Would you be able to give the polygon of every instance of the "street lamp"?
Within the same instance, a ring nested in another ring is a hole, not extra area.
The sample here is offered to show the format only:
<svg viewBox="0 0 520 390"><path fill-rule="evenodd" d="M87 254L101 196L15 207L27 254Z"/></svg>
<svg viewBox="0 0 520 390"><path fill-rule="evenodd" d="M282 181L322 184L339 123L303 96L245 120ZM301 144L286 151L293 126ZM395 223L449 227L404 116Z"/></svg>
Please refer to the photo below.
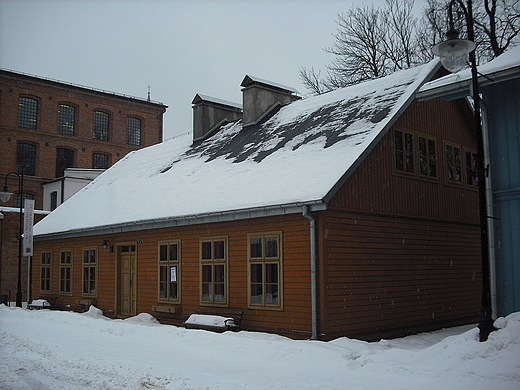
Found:
<svg viewBox="0 0 520 390"><path fill-rule="evenodd" d="M486 183L487 169L484 162L484 139L481 122L480 107L480 98L475 50L472 0L467 0L467 12L465 12L468 30L468 40L459 39L458 32L454 27L452 11L453 5L456 1L462 4L461 0L451 0L449 6L449 18L450 28L446 35L447 40L433 47L432 52L440 57L443 65L449 72L458 72L467 61L468 57L471 65L472 83L472 95L474 107L475 131L477 147L477 170L476 175L478 179L479 197L479 207L482 261L482 287L481 318L478 326L480 333L480 341L486 341L490 333L495 330L493 325L490 286L489 254L486 191Z"/></svg>
<svg viewBox="0 0 520 390"><path fill-rule="evenodd" d="M18 239L19 243L18 252L18 269L17 282L16 303L16 307L22 307L22 296L21 279L22 257L22 240L23 216L22 212L23 198L23 171L20 175L16 172L10 172L6 175L3 190L4 191L0 191L0 200L3 202L7 202L13 194L8 190L7 182L8 176L12 174L18 176L19 195L20 199L19 212L19 235Z"/></svg>

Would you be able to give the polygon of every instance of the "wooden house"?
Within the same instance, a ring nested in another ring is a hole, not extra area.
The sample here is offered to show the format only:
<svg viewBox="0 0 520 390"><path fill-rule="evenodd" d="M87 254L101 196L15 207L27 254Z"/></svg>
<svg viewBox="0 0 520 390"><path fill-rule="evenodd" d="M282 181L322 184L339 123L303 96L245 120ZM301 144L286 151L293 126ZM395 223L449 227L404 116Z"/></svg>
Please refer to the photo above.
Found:
<svg viewBox="0 0 520 390"><path fill-rule="evenodd" d="M297 97L293 89L250 76L243 78L243 106L198 94L193 101L195 134L181 136L129 154L35 226L34 292L51 299L57 297L56 307L80 310L92 303L110 317L125 318L145 311L165 323L181 325L187 316L205 308L224 313L232 309L242 311L242 330L271 332L296 338L329 339L345 336L369 339L394 336L472 321L479 317L481 281L478 194L467 173L469 157L475 150L471 112L465 100L417 102L413 94L440 69L437 61L388 76L307 99Z"/></svg>
<svg viewBox="0 0 520 390"><path fill-rule="evenodd" d="M486 163L489 167L488 192L488 200L489 232L491 294L493 305L493 311L496 316L505 316L520 310L520 244L518 238L520 234L520 47L516 47L484 65L478 67L482 107L483 127L486 133L485 141ZM455 74L446 76L425 84L417 95L424 100L442 97L447 100L460 99L470 95L471 73L466 69Z"/></svg>

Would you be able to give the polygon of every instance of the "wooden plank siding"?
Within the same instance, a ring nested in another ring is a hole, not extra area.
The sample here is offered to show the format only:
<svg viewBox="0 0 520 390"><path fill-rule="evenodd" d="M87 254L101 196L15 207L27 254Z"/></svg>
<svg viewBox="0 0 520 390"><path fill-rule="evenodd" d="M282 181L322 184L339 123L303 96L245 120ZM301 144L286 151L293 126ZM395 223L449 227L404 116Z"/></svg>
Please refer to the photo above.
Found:
<svg viewBox="0 0 520 390"><path fill-rule="evenodd" d="M458 319L465 320L474 318L479 309L481 281L480 247L478 226L410 219L336 210L327 212L322 234L326 237L326 248L321 248L325 262L321 266L323 276L321 280L321 316L320 331L327 340L344 334L353 337L364 337L396 332L405 332L411 327L426 328L442 321Z"/></svg>
<svg viewBox="0 0 520 390"><path fill-rule="evenodd" d="M476 149L471 122L471 113L465 101L447 102L438 99L427 102L414 102L396 122L395 126L408 131L433 136L436 141L437 178L433 180L396 173L393 167L393 130L388 132L330 201L328 211L321 215L320 228L320 332L325 340L344 335L352 337L372 338L404 334L413 329L432 329L444 322L448 324L477 318L480 307L481 271L480 241L478 219L478 193L474 189L447 184L443 142L447 141L471 149Z"/></svg>
<svg viewBox="0 0 520 390"><path fill-rule="evenodd" d="M183 319L201 307L200 302L199 239L205 237L228 236L229 264L229 307L244 310L242 329L274 332L298 338L309 338L311 330L310 297L310 264L309 221L300 214L186 226L175 228L122 233L109 235L72 238L65 240L51 240L35 243L36 254L44 250L52 250L52 290L48 297L58 296L57 305L62 309L81 310L76 301L82 298L82 251L84 247L98 246L98 290L96 306L110 316L114 315L116 308L115 302L117 279L116 266L117 246L123 243L137 245L137 313L146 312L155 316L162 322L181 326ZM248 308L247 269L247 237L248 233L282 231L283 277L283 310L255 309ZM153 312L152 307L159 304L158 295L158 241L174 239L181 241L181 300L179 313L171 314ZM63 247L73 249L74 256L73 279L73 293L69 296L59 294L59 253ZM40 272L39 263L35 261L33 272L33 289L37 295L40 291L39 280ZM109 239L114 246L114 254L100 246L104 239ZM44 298L47 294L39 294Z"/></svg>

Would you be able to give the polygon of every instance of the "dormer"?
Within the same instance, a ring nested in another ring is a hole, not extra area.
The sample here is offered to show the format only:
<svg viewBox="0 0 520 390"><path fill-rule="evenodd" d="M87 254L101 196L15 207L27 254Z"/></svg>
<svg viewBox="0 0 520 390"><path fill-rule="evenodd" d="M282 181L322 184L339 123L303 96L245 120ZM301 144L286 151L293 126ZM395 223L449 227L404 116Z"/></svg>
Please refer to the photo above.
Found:
<svg viewBox="0 0 520 390"><path fill-rule="evenodd" d="M193 140L196 141L206 138L216 131L219 127L225 124L242 118L242 109L241 105L223 100L200 94L197 94L192 101L193 115Z"/></svg>
<svg viewBox="0 0 520 390"><path fill-rule="evenodd" d="M255 77L247 74L241 83L243 100L243 127L247 126L254 125L262 121L270 112L278 107L288 104L302 98L296 95L297 91L295 89Z"/></svg>

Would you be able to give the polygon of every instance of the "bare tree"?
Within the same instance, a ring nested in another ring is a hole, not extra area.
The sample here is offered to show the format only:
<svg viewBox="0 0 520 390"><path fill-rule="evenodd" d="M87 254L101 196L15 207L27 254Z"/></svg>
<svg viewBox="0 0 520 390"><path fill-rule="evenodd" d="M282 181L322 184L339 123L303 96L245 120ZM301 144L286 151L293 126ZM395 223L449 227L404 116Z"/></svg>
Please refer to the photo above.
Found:
<svg viewBox="0 0 520 390"><path fill-rule="evenodd" d="M386 0L385 8L381 9L371 6L355 7L344 13L338 15L334 46L323 50L335 55L334 60L328 65L324 76L313 68L300 70L300 78L312 94L320 94L341 87L384 76L398 70L426 62L432 58L431 49L434 45L444 40L448 25L447 11L450 0L428 0L420 24L412 13L414 0ZM486 62L499 55L520 41L520 0L474 0L473 5L475 39L480 61ZM466 36L468 12L465 0L456 0L453 9L454 22L461 33L461 37Z"/></svg>

